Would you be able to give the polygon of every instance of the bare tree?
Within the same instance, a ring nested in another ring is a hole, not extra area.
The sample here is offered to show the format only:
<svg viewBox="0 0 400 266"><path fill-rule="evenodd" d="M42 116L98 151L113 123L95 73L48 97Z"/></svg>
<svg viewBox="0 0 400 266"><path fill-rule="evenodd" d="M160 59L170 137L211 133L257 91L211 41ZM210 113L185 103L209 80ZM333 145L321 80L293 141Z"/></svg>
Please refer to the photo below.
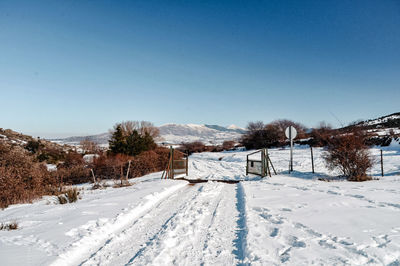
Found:
<svg viewBox="0 0 400 266"><path fill-rule="evenodd" d="M98 144L94 142L89 140L90 139L85 139L80 142L80 145L82 149L85 153L97 153L101 151L101 150Z"/></svg>
<svg viewBox="0 0 400 266"><path fill-rule="evenodd" d="M287 127L292 126L296 128L297 132L297 138L304 138L305 136L306 128L303 124L286 119L279 119L272 122L271 123L271 124L276 125L279 129L280 133L280 137L281 141L286 140L285 135L284 133Z"/></svg>
<svg viewBox="0 0 400 266"><path fill-rule="evenodd" d="M159 128L155 127L153 123L146 121L133 121L129 120L131 121L124 121L115 125L113 130L110 130L112 134L116 129L118 125L120 125L122 130L122 133L124 137L131 135L133 131L137 131L140 135L144 136L146 133L150 135L153 139L158 139L159 135Z"/></svg>

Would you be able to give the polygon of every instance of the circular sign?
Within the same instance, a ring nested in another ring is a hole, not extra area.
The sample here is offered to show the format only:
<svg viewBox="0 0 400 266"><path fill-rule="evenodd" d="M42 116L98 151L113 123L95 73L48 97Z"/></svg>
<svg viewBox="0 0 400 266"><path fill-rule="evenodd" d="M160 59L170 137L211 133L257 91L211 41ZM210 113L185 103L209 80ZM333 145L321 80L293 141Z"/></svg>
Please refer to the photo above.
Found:
<svg viewBox="0 0 400 266"><path fill-rule="evenodd" d="M292 140L297 136L297 132L295 128L292 126L290 126L286 128L285 133L285 134L288 139L292 139Z"/></svg>

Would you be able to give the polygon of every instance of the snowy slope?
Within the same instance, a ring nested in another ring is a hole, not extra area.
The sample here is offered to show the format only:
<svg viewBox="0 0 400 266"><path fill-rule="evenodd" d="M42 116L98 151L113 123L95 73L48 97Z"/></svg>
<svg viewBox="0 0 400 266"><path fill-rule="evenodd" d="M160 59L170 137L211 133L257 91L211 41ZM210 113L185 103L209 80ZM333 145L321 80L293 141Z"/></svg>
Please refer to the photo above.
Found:
<svg viewBox="0 0 400 266"><path fill-rule="evenodd" d="M32 204L14 205L0 212L0 222L18 221L20 228L14 231L0 231L0 260L2 265L241 265L245 264L258 265L344 265L398 265L400 261L400 164L400 145L396 143L384 149L384 165L386 176L378 180L360 183L343 181L333 182L321 182L317 178L336 174L326 170L321 158L322 150L314 150L316 174L312 174L309 149L296 147L294 170L292 174L287 174L288 149L269 149L270 156L279 175L264 179L254 176L245 176L244 161L248 152L230 152L193 154L190 158L189 179L234 179L243 181L236 184L211 182L189 185L184 181L160 180L161 172L132 180L134 186L123 188L111 188L93 191L82 185L82 199L76 203L63 205L54 204L54 199L50 197ZM379 178L380 167L376 164L369 174ZM372 149L373 156L379 156L379 149Z"/></svg>
<svg viewBox="0 0 400 266"><path fill-rule="evenodd" d="M233 125L226 127L215 125L182 124L166 124L159 127L160 133L160 140L157 142L171 144L180 144L183 142L187 142L200 141L206 144L220 144L226 140L238 140L245 131L245 129ZM102 134L86 136L78 136L59 139L52 139L52 141L62 144L77 145L83 140L87 139L95 142L103 146L108 145L108 141L111 135L108 133L102 133Z"/></svg>
<svg viewBox="0 0 400 266"><path fill-rule="evenodd" d="M225 127L214 125L183 124L166 124L159 127L161 136L164 142L172 144L179 144L185 142L201 141L207 144L220 144L226 140L238 140L244 132L244 130L239 128L230 129Z"/></svg>

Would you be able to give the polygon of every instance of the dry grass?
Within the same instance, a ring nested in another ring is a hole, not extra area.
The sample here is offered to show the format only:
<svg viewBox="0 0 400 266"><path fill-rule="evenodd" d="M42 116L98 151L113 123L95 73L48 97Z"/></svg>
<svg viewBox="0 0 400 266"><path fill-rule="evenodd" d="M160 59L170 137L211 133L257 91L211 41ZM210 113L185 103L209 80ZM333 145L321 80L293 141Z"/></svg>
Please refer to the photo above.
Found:
<svg viewBox="0 0 400 266"><path fill-rule="evenodd" d="M79 192L77 188L71 188L67 189L61 194L57 196L60 204L72 203L78 201L79 197Z"/></svg>

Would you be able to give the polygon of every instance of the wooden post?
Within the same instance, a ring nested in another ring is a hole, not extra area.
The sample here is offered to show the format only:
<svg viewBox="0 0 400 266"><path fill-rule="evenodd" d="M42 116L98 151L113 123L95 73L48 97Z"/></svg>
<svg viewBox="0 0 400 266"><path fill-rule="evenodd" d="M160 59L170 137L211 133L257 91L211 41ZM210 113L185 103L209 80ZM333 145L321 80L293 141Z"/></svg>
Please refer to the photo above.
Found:
<svg viewBox="0 0 400 266"><path fill-rule="evenodd" d="M269 156L268 154L268 159L271 166L273 170L275 175L277 175L277 173L275 169Z"/></svg>
<svg viewBox="0 0 400 266"><path fill-rule="evenodd" d="M311 145L310 147L311 151L311 155L312 167L312 173L314 173L314 167L313 154L313 150Z"/></svg>
<svg viewBox="0 0 400 266"><path fill-rule="evenodd" d="M128 181L128 178L131 164L131 160L129 160L127 173L126 176L126 181Z"/></svg>
<svg viewBox="0 0 400 266"><path fill-rule="evenodd" d="M174 177L174 149L172 147L171 145L171 177L169 177L173 179Z"/></svg>
<svg viewBox="0 0 400 266"><path fill-rule="evenodd" d="M189 162L189 153L187 153L187 159L186 172L186 176L188 176L188 172Z"/></svg>
<svg viewBox="0 0 400 266"><path fill-rule="evenodd" d="M94 174L93 169L90 169L92 174L94 184L96 184L96 179Z"/></svg>
<svg viewBox="0 0 400 266"><path fill-rule="evenodd" d="M266 175L266 169L265 160L265 156L264 149L261 150L261 155L262 171L262 177L265 177Z"/></svg>
<svg viewBox="0 0 400 266"><path fill-rule="evenodd" d="M269 177L272 177L269 165L269 159L268 150L266 147L264 151L265 153L265 158L266 162L267 170Z"/></svg>
<svg viewBox="0 0 400 266"><path fill-rule="evenodd" d="M381 148L380 152L381 162L381 176L383 177L384 176L383 161L383 152Z"/></svg>
<svg viewBox="0 0 400 266"><path fill-rule="evenodd" d="M248 154L246 157L246 177L248 174L248 162L249 158L248 160L249 156Z"/></svg>

